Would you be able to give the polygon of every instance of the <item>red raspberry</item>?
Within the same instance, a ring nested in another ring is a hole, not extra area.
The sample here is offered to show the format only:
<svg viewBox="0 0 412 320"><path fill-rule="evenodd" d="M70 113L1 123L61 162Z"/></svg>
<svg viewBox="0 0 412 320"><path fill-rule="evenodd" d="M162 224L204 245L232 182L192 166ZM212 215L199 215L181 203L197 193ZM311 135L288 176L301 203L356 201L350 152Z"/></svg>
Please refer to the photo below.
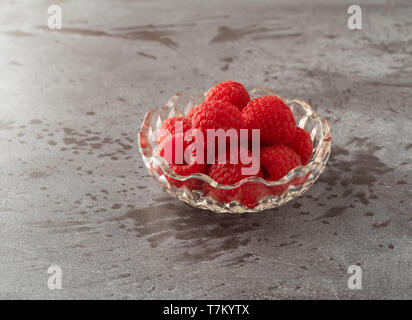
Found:
<svg viewBox="0 0 412 320"><path fill-rule="evenodd" d="M278 180L284 176L294 168L302 164L299 156L289 147L285 145L276 145L272 146L268 146L261 149L261 163L264 168L267 172L268 176L265 177L265 179L272 180Z"/></svg>
<svg viewBox="0 0 412 320"><path fill-rule="evenodd" d="M206 164L199 164L193 161L192 163L181 165L170 165L170 168L176 173L183 176L188 176L195 173L202 173L206 174L208 170L209 166ZM203 188L204 182L198 179L189 179L185 181L181 181L168 177L167 176L168 181L175 186L180 188L184 186L191 190L199 190Z"/></svg>
<svg viewBox="0 0 412 320"><path fill-rule="evenodd" d="M312 141L310 136L308 132L303 129L299 127L296 127L296 134L294 139L290 142L287 145L293 149L300 157L303 165L307 164L312 154L313 148Z"/></svg>
<svg viewBox="0 0 412 320"><path fill-rule="evenodd" d="M245 128L245 124L241 114L237 107L227 102L221 101L209 101L203 103L196 107L191 119L192 123L192 128L200 129L203 133L206 140L207 134L206 129L222 129L227 130L232 128L236 129Z"/></svg>
<svg viewBox="0 0 412 320"><path fill-rule="evenodd" d="M289 147L285 145L277 145L273 146L269 146L262 148L261 153L261 163L262 167L263 175L266 180L276 181L282 178L294 168L301 165L301 160L299 156ZM288 188L289 184L280 185L271 187L269 188L273 194L281 194Z"/></svg>
<svg viewBox="0 0 412 320"><path fill-rule="evenodd" d="M249 102L247 106L241 111L246 125L249 130L254 129L260 129L260 135L261 143L268 145L273 144L284 144L289 142L294 138L296 130L295 129L295 120L289 107L278 97L273 95L260 97Z"/></svg>
<svg viewBox="0 0 412 320"><path fill-rule="evenodd" d="M228 81L222 82L216 85L209 90L204 101L219 100L231 103L237 107L241 110L245 107L250 100L249 94L242 84L237 82L232 81Z"/></svg>
<svg viewBox="0 0 412 320"><path fill-rule="evenodd" d="M184 157L184 152L188 146L193 142L191 141L185 141L183 134L174 135L170 134L163 138L162 142L158 145L159 151L159 155L165 158L169 164L185 164ZM166 152L170 151L171 153L170 155Z"/></svg>
<svg viewBox="0 0 412 320"><path fill-rule="evenodd" d="M157 139L157 144L161 144L164 139L171 134L171 135L175 135L176 125L176 123L180 121L182 124L183 133L191 129L191 121L189 118L181 116L177 116L168 119L162 123Z"/></svg>
<svg viewBox="0 0 412 320"><path fill-rule="evenodd" d="M209 185L206 188L206 193L210 193L214 198L223 203L227 203L236 200L240 201L241 203L250 208L254 208L262 197L268 193L266 186L261 183L255 182L248 182L238 188L227 190L214 188ZM254 175L246 175L242 174L242 168L250 166L242 164L239 157L238 165L229 163L230 156L227 152L227 162L224 164L215 164L210 166L208 174L211 178L220 183L230 185L238 182L247 177L256 176L264 178L260 169L258 173ZM248 152L243 150L239 152Z"/></svg>
<svg viewBox="0 0 412 320"><path fill-rule="evenodd" d="M193 115L196 110L196 108L199 106L194 106L196 107L191 108L186 116L188 119L191 119Z"/></svg>
<svg viewBox="0 0 412 320"><path fill-rule="evenodd" d="M186 176L196 173L206 173L209 167L206 163L205 159L201 159L197 163L196 153L194 148L189 162L185 161L184 152L194 140L188 141L184 141L184 134L171 135L166 136L163 140L159 145L159 154L167 160L171 169L179 175ZM171 178L166 175L167 180L172 184L180 188L181 187L185 186L192 190L197 189L202 189L203 181L196 179L190 179L185 181L181 181ZM167 158L166 148L171 148L171 158ZM158 173L163 175L163 173L159 167ZM176 151L175 147L177 142L179 147ZM181 138L183 143L178 142Z"/></svg>

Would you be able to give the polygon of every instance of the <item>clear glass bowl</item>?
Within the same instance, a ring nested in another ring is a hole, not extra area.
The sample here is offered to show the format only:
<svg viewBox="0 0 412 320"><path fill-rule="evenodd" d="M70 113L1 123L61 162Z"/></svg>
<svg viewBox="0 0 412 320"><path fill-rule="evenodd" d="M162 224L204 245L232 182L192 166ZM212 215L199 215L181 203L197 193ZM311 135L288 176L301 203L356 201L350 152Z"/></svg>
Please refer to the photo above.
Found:
<svg viewBox="0 0 412 320"><path fill-rule="evenodd" d="M282 100L290 107L296 120L297 125L309 132L313 143L313 152L308 164L295 168L282 178L276 181L271 181L256 177L246 178L233 185L224 185L217 182L205 174L198 173L187 176L182 176L171 170L165 159L156 154L156 132L166 119L180 115L186 115L191 108L203 102L204 94L191 95L182 93L172 96L162 108L150 110L146 114L142 126L139 132L139 145L144 164L153 177L168 193L192 206L217 212L228 212L235 213L256 212L280 206L301 195L310 188L323 171L330 155L332 141L327 120L318 116L307 102L299 98ZM204 192L213 188L223 190L241 190L240 186L256 188L263 187L267 192L261 193L259 202L253 207L243 205L238 196L233 197L230 202L225 203L221 202L214 197L212 192ZM274 91L264 88L256 88L249 92L251 99L266 95L275 95ZM186 187L189 183L192 187L190 189Z"/></svg>

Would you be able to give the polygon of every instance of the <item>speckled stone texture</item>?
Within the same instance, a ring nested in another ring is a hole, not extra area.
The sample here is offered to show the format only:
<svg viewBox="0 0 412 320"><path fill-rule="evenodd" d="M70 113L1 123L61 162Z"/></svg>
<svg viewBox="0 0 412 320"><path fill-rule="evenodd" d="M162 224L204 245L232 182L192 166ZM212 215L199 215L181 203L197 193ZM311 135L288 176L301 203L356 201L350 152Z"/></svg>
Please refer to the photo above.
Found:
<svg viewBox="0 0 412 320"><path fill-rule="evenodd" d="M411 205L412 107L412 3L408 1L357 1L363 7L363 30L351 31L347 27L349 1L249 1L148 1L80 1L9 1L0 1L0 298L90 298L187 299L194 298L307 299L322 298L331 299L412 298L412 209ZM321 179L302 197L280 208L253 215L233 216L192 209L161 191L143 167L137 147L137 132L146 110L160 106L177 91L200 92L227 78L242 82L249 88L263 86L275 89L281 96L306 98L319 114L328 118L332 129L333 142L331 159ZM63 9L63 31L47 30L47 6L58 3ZM47 267L58 264L63 270L63 290L54 292L47 288ZM352 291L347 288L348 265L360 265L363 271L363 290Z"/></svg>

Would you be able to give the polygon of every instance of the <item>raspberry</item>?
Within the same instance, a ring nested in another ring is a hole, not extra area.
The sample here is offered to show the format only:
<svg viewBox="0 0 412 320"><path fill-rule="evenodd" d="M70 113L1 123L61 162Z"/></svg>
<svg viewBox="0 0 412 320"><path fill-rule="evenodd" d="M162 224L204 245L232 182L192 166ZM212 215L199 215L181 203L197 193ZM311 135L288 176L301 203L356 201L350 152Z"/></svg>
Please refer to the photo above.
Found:
<svg viewBox="0 0 412 320"><path fill-rule="evenodd" d="M171 134L166 137L163 140L159 145L159 152L160 156L164 157L169 164L170 168L179 175L186 176L196 173L206 173L209 167L204 160L203 158L198 161L202 163L195 162L199 159L196 158L196 149L193 149L189 162L185 162L184 153L188 147L193 141L184 141L184 134ZM179 188L185 186L191 190L200 189L202 188L203 182L197 179L189 179L185 181L181 181L171 178L166 175L167 180L173 185ZM171 155L168 156L166 152L166 148L170 148ZM161 170L157 170L158 174L163 174ZM176 151L176 143L178 143L178 147ZM183 143L178 142L181 138Z"/></svg>
<svg viewBox="0 0 412 320"><path fill-rule="evenodd" d="M196 107L191 108L186 116L189 120L190 119L192 118L194 113L196 110L196 108L199 106L194 106Z"/></svg>
<svg viewBox="0 0 412 320"><path fill-rule="evenodd" d="M299 156L289 147L285 145L276 145L262 148L261 153L261 163L262 167L263 175L266 180L276 181L282 178L294 168L301 165L301 160ZM290 184L296 184L294 180L293 183L284 184L270 187L271 193L277 195L283 193L287 189Z"/></svg>
<svg viewBox="0 0 412 320"><path fill-rule="evenodd" d="M296 127L296 134L293 140L288 143L287 145L293 149L300 157L303 165L307 164L312 154L313 148L312 141L310 136L308 132L303 129L299 127Z"/></svg>
<svg viewBox="0 0 412 320"><path fill-rule="evenodd" d="M191 129L191 122L189 118L181 116L177 116L168 119L162 123L157 140L157 144L161 144L164 139L171 134L171 135L175 135L176 125L176 123L180 121L182 123L182 127L183 133Z"/></svg>
<svg viewBox="0 0 412 320"><path fill-rule="evenodd" d="M239 110L233 105L227 102L221 101L207 101L209 102L204 102L196 107L191 119L192 123L192 127L199 129L203 132L205 139L207 135L206 129L222 129L227 130L232 128L236 129L245 128L245 124L241 114Z"/></svg>
<svg viewBox="0 0 412 320"><path fill-rule="evenodd" d="M219 100L231 103L237 107L241 110L245 107L250 100L249 94L242 84L237 82L232 81L228 81L222 82L216 85L209 90L204 101Z"/></svg>
<svg viewBox="0 0 412 320"><path fill-rule="evenodd" d="M228 190L214 188L209 185L206 186L206 193L210 193L214 198L223 203L227 203L236 200L240 201L241 203L250 208L254 208L262 197L268 193L266 186L261 183L255 182L248 182L237 188ZM246 175L242 174L242 168L249 166L241 163L239 158L238 164L233 164L229 163L230 156L227 152L227 162L224 164L215 164L210 166L208 174L211 178L220 183L230 185L238 182L247 177L256 176L263 177L261 170L255 175ZM246 152L248 151L242 150L239 152Z"/></svg>
<svg viewBox="0 0 412 320"><path fill-rule="evenodd" d="M169 164L184 164L184 152L188 146L193 142L191 141L184 141L184 134L180 134L174 135L170 134L163 138L163 139L158 146L159 154L162 158L163 156Z"/></svg>
<svg viewBox="0 0 412 320"><path fill-rule="evenodd" d="M269 146L262 148L261 153L261 163L263 167L266 171L267 175L264 179L271 180L278 180L284 176L294 168L302 164L299 156L289 147L285 145L275 145L273 146Z"/></svg>
<svg viewBox="0 0 412 320"><path fill-rule="evenodd" d="M176 173L183 176L188 176L195 173L207 173L209 165L205 164L199 164L193 161L192 163L181 165L170 165L170 168ZM197 190L202 189L204 182L198 179L189 179L185 181L181 181L168 177L167 176L167 180L172 184L180 188L184 186L191 190Z"/></svg>
<svg viewBox="0 0 412 320"><path fill-rule="evenodd" d="M249 130L254 129L260 129L260 135L261 143L266 145L275 144L284 144L289 142L294 138L296 130L295 129L295 120L289 107L278 97L273 95L260 97L249 102L247 106L242 111L242 115L244 119L246 126Z"/></svg>

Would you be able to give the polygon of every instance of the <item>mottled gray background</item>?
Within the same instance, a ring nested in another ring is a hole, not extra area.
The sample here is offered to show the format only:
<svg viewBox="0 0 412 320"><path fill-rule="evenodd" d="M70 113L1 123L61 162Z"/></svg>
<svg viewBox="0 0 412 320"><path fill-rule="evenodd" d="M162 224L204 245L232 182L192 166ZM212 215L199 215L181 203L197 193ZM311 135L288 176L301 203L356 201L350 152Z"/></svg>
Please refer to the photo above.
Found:
<svg viewBox="0 0 412 320"><path fill-rule="evenodd" d="M412 1L356 1L363 7L363 30L352 31L347 28L347 7L353 1L223 1L219 0L197 1L170 0L166 1L96 1L69 0L34 1L2 0L0 7L0 298L167 298L236 298L269 299L322 298L331 299L412 298L412 229L411 200L412 110ZM318 113L328 118L332 127L333 145L331 159L321 179L302 197L276 210L241 216L222 215L193 209L171 198L158 187L144 170L137 146L137 132L146 110L160 106L177 91L199 92L226 78L243 82L247 87L268 86L284 97L302 97L310 101ZM47 6L57 3L62 6L63 31L47 30ZM47 286L47 267L56 263L63 269L63 291L50 291ZM353 263L363 268L363 290L352 291L347 288L347 267Z"/></svg>

